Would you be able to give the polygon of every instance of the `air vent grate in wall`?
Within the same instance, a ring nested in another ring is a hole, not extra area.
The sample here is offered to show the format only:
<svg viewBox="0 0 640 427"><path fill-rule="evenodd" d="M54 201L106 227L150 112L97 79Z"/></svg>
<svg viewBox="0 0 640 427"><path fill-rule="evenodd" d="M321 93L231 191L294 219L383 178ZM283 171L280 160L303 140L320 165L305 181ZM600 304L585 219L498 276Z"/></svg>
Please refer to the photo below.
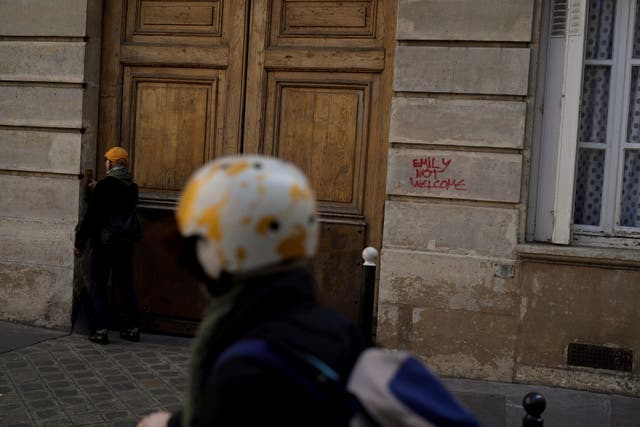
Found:
<svg viewBox="0 0 640 427"><path fill-rule="evenodd" d="M553 3L552 19L551 26L551 37L564 37L566 32L567 17L568 5L568 0L555 0Z"/></svg>
<svg viewBox="0 0 640 427"><path fill-rule="evenodd" d="M575 343L569 343L567 351L567 365L582 366L600 369L606 369L631 372L633 365L633 350L585 344Z"/></svg>

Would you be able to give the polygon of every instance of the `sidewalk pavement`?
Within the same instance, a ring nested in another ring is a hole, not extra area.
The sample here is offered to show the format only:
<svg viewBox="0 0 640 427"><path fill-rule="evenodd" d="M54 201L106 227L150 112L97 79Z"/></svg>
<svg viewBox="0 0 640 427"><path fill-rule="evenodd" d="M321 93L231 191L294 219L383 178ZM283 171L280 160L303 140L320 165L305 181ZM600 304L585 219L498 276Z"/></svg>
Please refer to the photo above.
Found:
<svg viewBox="0 0 640 427"><path fill-rule="evenodd" d="M110 343L106 346L90 343L84 335L65 333L0 321L0 427L39 426L134 426L142 416L160 409L171 411L180 407L183 399L192 339L143 334L141 342L133 343L119 339L118 332L110 331ZM523 418L522 399L529 391L541 392L547 400L547 408L543 414L544 427L640 427L640 398L636 398L548 387L457 379L444 379L445 384L472 410L485 427L520 427Z"/></svg>
<svg viewBox="0 0 640 427"><path fill-rule="evenodd" d="M118 332L110 331L110 344L104 345L90 343L85 335L69 334L0 321L0 426L134 426L143 415L158 410L172 411L181 407L186 382L191 339L143 334L141 342L133 343L120 339Z"/></svg>

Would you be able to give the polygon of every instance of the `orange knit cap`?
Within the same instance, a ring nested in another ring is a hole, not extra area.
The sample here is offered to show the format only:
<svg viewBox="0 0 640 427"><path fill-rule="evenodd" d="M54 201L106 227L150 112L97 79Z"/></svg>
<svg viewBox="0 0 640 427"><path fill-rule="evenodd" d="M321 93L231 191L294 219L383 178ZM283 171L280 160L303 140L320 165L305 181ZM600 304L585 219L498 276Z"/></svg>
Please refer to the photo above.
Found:
<svg viewBox="0 0 640 427"><path fill-rule="evenodd" d="M114 163L121 159L128 161L129 157L128 152L124 149L121 147L114 147L110 149L105 153L105 158L109 160Z"/></svg>

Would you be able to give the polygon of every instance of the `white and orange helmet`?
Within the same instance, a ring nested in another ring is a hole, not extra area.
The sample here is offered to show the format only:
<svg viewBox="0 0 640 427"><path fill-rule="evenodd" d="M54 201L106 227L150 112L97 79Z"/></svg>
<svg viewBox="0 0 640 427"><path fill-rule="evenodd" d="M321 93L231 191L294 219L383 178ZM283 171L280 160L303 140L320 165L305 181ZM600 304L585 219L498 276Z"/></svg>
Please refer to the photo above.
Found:
<svg viewBox="0 0 640 427"><path fill-rule="evenodd" d="M286 261L311 257L316 253L318 238L315 197L304 174L292 164L276 158L254 155L246 156L222 157L201 167L191 176L182 193L176 214L179 231L183 237L199 237L196 249L198 260L204 271L210 278L217 279L223 271L233 274L247 272Z"/></svg>

